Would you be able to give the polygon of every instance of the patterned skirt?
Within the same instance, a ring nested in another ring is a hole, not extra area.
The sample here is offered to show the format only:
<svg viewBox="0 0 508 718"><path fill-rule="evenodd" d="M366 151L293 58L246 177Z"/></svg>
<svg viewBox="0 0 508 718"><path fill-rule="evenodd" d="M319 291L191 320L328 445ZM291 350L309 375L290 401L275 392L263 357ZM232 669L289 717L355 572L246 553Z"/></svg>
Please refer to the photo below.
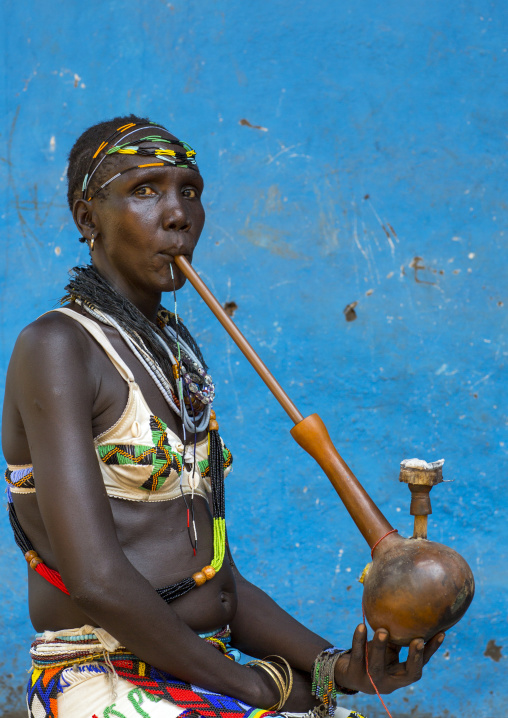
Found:
<svg viewBox="0 0 508 718"><path fill-rule="evenodd" d="M231 697L209 691L182 681L142 661L124 648L112 636L102 629L89 626L76 629L39 634L31 647L30 653L33 665L27 688L27 704L29 718L57 718L60 711L60 718L200 718L267 718L278 714L251 706ZM227 626L219 631L199 635L232 660L239 660L242 654L230 646L230 632ZM358 713L337 708L336 718L363 718ZM303 714L283 714L287 716Z"/></svg>

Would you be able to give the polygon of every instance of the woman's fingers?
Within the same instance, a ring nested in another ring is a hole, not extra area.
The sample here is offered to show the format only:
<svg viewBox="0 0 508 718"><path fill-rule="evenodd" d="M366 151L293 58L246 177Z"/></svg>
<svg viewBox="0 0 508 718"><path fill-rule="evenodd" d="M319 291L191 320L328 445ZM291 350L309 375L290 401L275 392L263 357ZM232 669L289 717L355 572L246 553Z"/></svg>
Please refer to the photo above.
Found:
<svg viewBox="0 0 508 718"><path fill-rule="evenodd" d="M350 654L340 658L336 665L335 674L338 685L348 688L358 690L363 690L363 676L365 672L365 648L367 632L364 625L360 624L356 629L353 636L352 646Z"/></svg>
<svg viewBox="0 0 508 718"><path fill-rule="evenodd" d="M388 642L389 635L387 631L381 628L376 631L372 640L369 644L368 653L368 668L372 678L376 682L376 676L378 680L384 677L385 673L386 659L386 649Z"/></svg>
<svg viewBox="0 0 508 718"><path fill-rule="evenodd" d="M353 637L352 648L350 658L350 664L356 668L363 668L365 661L365 646L367 638L367 632L364 624L359 624L355 630Z"/></svg>
<svg viewBox="0 0 508 718"><path fill-rule="evenodd" d="M424 642L420 637L419 639L415 639L410 643L406 663L406 676L409 684L420 680L423 668Z"/></svg>
<svg viewBox="0 0 508 718"><path fill-rule="evenodd" d="M414 639L409 646L407 660L403 663L399 662L400 647L390 643L389 634L386 629L380 628L375 633L373 638L368 644L368 671L373 682L382 693L390 693L394 690L411 684L419 680L422 675L423 667L440 646L444 639L444 633L438 634L425 644L423 639ZM356 629L353 637L352 648L348 665L345 671L350 682L356 687L363 686L359 689L367 693L371 692L370 680L367 674L367 666L365 658L367 637L366 627L361 623Z"/></svg>
<svg viewBox="0 0 508 718"><path fill-rule="evenodd" d="M445 638L445 634L441 632L429 640L425 645L423 655L423 665L425 665L442 644Z"/></svg>

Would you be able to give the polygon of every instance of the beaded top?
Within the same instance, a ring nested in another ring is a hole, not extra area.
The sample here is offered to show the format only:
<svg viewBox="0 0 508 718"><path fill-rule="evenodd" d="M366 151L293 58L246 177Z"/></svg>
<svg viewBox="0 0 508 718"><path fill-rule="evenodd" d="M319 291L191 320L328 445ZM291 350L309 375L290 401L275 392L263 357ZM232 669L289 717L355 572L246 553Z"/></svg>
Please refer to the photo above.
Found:
<svg viewBox="0 0 508 718"><path fill-rule="evenodd" d="M211 489L209 477L208 438L187 447L164 421L151 412L131 371L112 346L101 327L94 321L71 310L62 308L56 310L78 321L102 347L129 387L127 404L119 420L105 432L94 439L99 464L108 496L136 501L165 501L177 498L184 494L200 495L206 498ZM19 466L9 465L5 477L12 493L34 493L36 479L31 465ZM225 475L231 470L232 455L222 441Z"/></svg>

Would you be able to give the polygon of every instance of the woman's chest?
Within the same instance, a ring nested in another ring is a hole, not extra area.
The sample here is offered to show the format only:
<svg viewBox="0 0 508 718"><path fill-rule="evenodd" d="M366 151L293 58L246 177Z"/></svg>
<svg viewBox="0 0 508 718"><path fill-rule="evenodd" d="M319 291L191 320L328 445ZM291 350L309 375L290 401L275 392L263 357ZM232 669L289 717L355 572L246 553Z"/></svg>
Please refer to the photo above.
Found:
<svg viewBox="0 0 508 718"><path fill-rule="evenodd" d="M166 405L156 387L154 392L152 379L114 333L108 338L116 351L129 368L130 376L126 379L117 372L111 373L112 366L100 362L97 374L101 376L94 411L94 442L104 483L109 496L135 501L154 502L173 500L187 494L205 497L211 492L209 444L207 435L201 436L174 430L179 418ZM227 473L232 461L230 452L222 445L223 467Z"/></svg>
<svg viewBox="0 0 508 718"><path fill-rule="evenodd" d="M90 337L89 347L91 360L94 366L96 378L96 394L93 410L93 433L95 437L105 433L118 421L124 412L129 398L129 384L121 375L110 359L96 342ZM113 348L130 370L141 395L152 414L158 416L174 434L183 439L181 419L167 403L155 382L141 363L126 345L115 329L105 326L101 326Z"/></svg>

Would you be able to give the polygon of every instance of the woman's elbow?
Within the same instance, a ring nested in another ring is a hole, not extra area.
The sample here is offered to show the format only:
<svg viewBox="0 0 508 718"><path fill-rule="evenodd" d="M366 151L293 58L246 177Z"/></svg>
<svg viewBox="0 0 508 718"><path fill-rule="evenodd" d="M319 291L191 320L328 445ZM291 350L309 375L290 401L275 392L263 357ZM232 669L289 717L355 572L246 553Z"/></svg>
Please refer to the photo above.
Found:
<svg viewBox="0 0 508 718"><path fill-rule="evenodd" d="M80 609L87 613L108 603L116 603L118 594L120 590L118 578L118 569L111 566L103 565L99 565L90 570L77 571L71 575L67 577L66 584L71 599Z"/></svg>

